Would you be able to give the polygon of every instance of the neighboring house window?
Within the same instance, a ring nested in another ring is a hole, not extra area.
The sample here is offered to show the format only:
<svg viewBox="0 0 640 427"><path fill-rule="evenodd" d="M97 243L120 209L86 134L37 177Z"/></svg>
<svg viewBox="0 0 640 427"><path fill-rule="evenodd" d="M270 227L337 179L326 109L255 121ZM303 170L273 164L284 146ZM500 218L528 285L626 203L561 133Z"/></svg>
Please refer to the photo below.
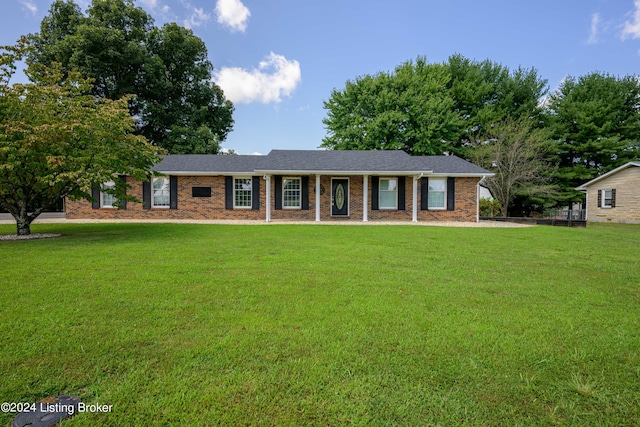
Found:
<svg viewBox="0 0 640 427"><path fill-rule="evenodd" d="M446 209L446 178L430 178L428 182L429 186L428 191L428 209Z"/></svg>
<svg viewBox="0 0 640 427"><path fill-rule="evenodd" d="M604 189L600 191L598 203L598 206L604 208L611 208L615 207L616 189Z"/></svg>
<svg viewBox="0 0 640 427"><path fill-rule="evenodd" d="M379 183L379 209L397 209L398 193L398 182L396 178L380 178Z"/></svg>
<svg viewBox="0 0 640 427"><path fill-rule="evenodd" d="M283 203L282 207L285 209L301 209L301 178L283 178L282 188L283 194Z"/></svg>
<svg viewBox="0 0 640 427"><path fill-rule="evenodd" d="M234 208L252 208L252 178L234 178Z"/></svg>
<svg viewBox="0 0 640 427"><path fill-rule="evenodd" d="M110 194L104 191L100 191L100 208L114 208L114 204L117 202L117 198L112 194ZM115 187L115 181L108 181L110 182L103 183L101 187L102 190L113 190Z"/></svg>
<svg viewBox="0 0 640 427"><path fill-rule="evenodd" d="M159 178L153 178L152 183L152 206L155 207L165 208L169 208L170 204L170 182L169 178L165 177L161 177Z"/></svg>

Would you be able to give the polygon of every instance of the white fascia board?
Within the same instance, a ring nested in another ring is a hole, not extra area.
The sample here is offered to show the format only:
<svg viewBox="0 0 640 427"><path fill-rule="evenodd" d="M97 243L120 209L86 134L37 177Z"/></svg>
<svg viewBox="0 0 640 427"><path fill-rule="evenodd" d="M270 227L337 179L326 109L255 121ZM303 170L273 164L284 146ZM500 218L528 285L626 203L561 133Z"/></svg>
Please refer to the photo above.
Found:
<svg viewBox="0 0 640 427"><path fill-rule="evenodd" d="M446 177L476 177L481 178L495 176L495 174L493 173L484 173L482 174L478 173L433 173L425 176Z"/></svg>
<svg viewBox="0 0 640 427"><path fill-rule="evenodd" d="M632 166L640 167L640 162L629 162L625 164L596 178L575 188L575 190L580 191L586 191L588 186L592 185L601 180L622 170Z"/></svg>
<svg viewBox="0 0 640 427"><path fill-rule="evenodd" d="M258 174L281 175L329 175L338 176L361 175L386 176L410 176L424 174L429 174L433 171L359 171L329 170L257 170L254 172Z"/></svg>
<svg viewBox="0 0 640 427"><path fill-rule="evenodd" d="M238 172L232 172L224 171L226 172L214 171L160 171L154 170L154 172L166 175L181 176L253 176L262 175L254 171Z"/></svg>
<svg viewBox="0 0 640 427"><path fill-rule="evenodd" d="M165 175L182 176L234 176L275 175L327 175L340 176L359 175L382 176L412 176L416 175L440 177L488 177L496 175L491 173L480 174L478 173L435 173L432 171L357 171L331 170L265 170L243 171L232 172L228 171L181 171L153 170L153 172Z"/></svg>

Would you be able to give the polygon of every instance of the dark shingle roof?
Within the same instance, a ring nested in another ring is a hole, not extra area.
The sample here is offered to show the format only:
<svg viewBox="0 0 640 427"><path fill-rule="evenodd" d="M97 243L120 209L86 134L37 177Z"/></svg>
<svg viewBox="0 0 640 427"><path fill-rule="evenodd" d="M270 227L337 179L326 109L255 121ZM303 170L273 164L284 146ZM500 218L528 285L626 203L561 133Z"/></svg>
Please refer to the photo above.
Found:
<svg viewBox="0 0 640 427"><path fill-rule="evenodd" d="M333 151L315 150L273 150L266 156L242 155L172 155L162 156L162 160L153 169L163 173L207 175L241 173L251 174L255 173L300 172L367 173L372 174L394 172L411 174L415 173L459 175L490 176L491 172L455 156L417 156L413 157L402 151L366 150L337 150Z"/></svg>
<svg viewBox="0 0 640 427"><path fill-rule="evenodd" d="M492 175L493 173L476 165L456 156L418 156L412 158L415 163L417 170L422 170L424 169L433 171L434 174L462 174L485 175Z"/></svg>
<svg viewBox="0 0 640 427"><path fill-rule="evenodd" d="M395 171L414 171L411 156L402 151L379 151L372 150L368 151L344 150L327 151L319 150L272 150L269 154L261 169L265 171L334 171L355 172L378 171L382 172Z"/></svg>
<svg viewBox="0 0 640 427"><path fill-rule="evenodd" d="M221 155L199 154L187 154L185 155L174 155L160 156L164 159L154 166L154 170L165 173L174 172L195 172L204 174L221 173L252 173L257 169L259 169L267 156L249 155Z"/></svg>

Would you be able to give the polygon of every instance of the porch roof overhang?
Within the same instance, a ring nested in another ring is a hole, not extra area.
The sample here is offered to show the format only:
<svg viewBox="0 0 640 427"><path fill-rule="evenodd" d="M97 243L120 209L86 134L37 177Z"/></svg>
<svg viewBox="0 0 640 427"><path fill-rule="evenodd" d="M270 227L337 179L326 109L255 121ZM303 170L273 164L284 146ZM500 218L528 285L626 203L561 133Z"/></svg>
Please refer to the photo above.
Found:
<svg viewBox="0 0 640 427"><path fill-rule="evenodd" d="M247 176L264 175L255 171L185 171L157 170L153 171L164 175L183 176L243 176Z"/></svg>
<svg viewBox="0 0 640 427"><path fill-rule="evenodd" d="M391 170L387 171L375 170L309 170L294 169L290 170L256 170L256 174L269 175L327 175L338 176L361 175L373 175L384 176L388 175L395 176L405 176L426 175L432 173L432 171L401 171Z"/></svg>
<svg viewBox="0 0 640 427"><path fill-rule="evenodd" d="M343 151L303 150L273 150L266 156L244 155L171 155L161 156L161 161L155 165L154 171L162 174L182 176L199 176L312 175L323 175L346 176L352 175L395 176L416 176L482 177L494 175L489 171L455 156L411 156L400 150L350 150Z"/></svg>

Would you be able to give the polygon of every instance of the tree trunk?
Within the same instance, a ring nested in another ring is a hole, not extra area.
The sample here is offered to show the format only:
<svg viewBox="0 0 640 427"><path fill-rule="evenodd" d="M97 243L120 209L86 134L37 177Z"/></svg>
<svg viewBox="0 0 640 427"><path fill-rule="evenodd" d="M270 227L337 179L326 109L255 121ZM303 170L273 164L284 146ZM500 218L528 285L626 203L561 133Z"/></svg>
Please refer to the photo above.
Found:
<svg viewBox="0 0 640 427"><path fill-rule="evenodd" d="M30 235L31 233L30 224L31 226L31 221L28 217L26 218L22 218L18 217L17 219L16 217L17 233L19 235Z"/></svg>
<svg viewBox="0 0 640 427"><path fill-rule="evenodd" d="M30 235L31 233L30 225L36 216L29 215L26 203L19 203L19 208L17 214L13 212L12 213L16 222L18 235Z"/></svg>

